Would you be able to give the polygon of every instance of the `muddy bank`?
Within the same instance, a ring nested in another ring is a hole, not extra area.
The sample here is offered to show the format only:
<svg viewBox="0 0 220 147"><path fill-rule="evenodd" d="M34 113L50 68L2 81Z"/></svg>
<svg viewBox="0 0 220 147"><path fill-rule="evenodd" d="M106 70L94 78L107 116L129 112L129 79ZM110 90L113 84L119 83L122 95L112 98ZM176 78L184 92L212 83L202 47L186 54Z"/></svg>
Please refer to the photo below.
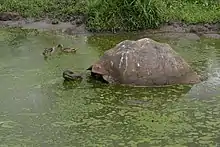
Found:
<svg viewBox="0 0 220 147"><path fill-rule="evenodd" d="M50 31L56 31L64 33L71 35L78 34L86 34L90 33L86 30L85 21L85 17L81 16L76 16L73 18L68 22L62 22L56 19L42 18L43 19L29 18L24 18L17 13L11 12L3 12L5 13L0 13L0 27L2 28L6 27L11 28L9 27L15 28L15 27L27 29L34 29Z"/></svg>
<svg viewBox="0 0 220 147"><path fill-rule="evenodd" d="M52 24L50 20L45 20L47 19L42 20L24 19L26 20L12 21L0 21L0 27L17 27L27 29L34 29L50 31L58 31L64 33L66 33L70 35L79 34L85 34L90 33L86 30L85 25L86 24L83 24L79 26L72 24L69 22L60 22L57 24Z"/></svg>
<svg viewBox="0 0 220 147"><path fill-rule="evenodd" d="M27 29L49 30L53 31L57 31L71 35L82 34L89 34L90 31L87 30L85 23L85 17L83 16L75 16L75 18L68 22L60 22L60 21L47 18L41 19L22 18L18 13L8 12L4 12L6 13L0 13L0 27L17 27ZM143 36L147 34L155 34L162 35L165 37L171 38L182 37L194 40L198 40L201 38L199 37L204 37L216 39L220 39L220 23L204 24L186 24L182 22L171 22L163 25L159 28L154 30L150 29L143 31L139 33L144 35Z"/></svg>
<svg viewBox="0 0 220 147"><path fill-rule="evenodd" d="M166 32L168 36L167 37L173 38L174 37L185 37L193 40L197 40L201 38L199 37L205 37L215 39L220 39L220 23L213 23L207 24L209 23L203 24L186 24L182 22L170 22L172 23L167 23L162 26L158 29L154 30L147 30L147 32L158 33L164 34L166 37Z"/></svg>

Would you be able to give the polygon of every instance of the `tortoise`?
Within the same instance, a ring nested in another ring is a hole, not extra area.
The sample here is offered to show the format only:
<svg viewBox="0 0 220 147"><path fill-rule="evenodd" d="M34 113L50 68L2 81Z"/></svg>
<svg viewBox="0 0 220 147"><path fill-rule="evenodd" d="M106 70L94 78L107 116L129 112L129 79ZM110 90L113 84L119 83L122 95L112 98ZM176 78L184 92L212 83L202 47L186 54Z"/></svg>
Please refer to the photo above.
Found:
<svg viewBox="0 0 220 147"><path fill-rule="evenodd" d="M170 85L181 84L195 84L201 82L200 76L196 73L182 57L171 48L171 46L165 43L161 43L153 40L149 38L143 38L136 41L129 40L125 40L117 44L116 46L109 50L105 51L103 56L96 62L87 69L91 71L91 76L96 78L101 79L111 84L117 84L135 86L145 86L149 87Z"/></svg>

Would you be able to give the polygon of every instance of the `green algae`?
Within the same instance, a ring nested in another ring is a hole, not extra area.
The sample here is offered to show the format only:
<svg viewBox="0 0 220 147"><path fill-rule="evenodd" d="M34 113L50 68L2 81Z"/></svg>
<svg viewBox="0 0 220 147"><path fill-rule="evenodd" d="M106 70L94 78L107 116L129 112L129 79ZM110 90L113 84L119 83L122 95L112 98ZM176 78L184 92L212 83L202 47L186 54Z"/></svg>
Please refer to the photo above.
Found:
<svg viewBox="0 0 220 147"><path fill-rule="evenodd" d="M0 147L9 146L32 146L36 147L41 146L130 146L207 146L214 146L219 143L220 115L220 101L219 96L220 92L217 88L213 96L199 97L193 93L201 93L205 89L199 89L200 91L193 91L194 86L185 86L181 85L155 88L135 88L123 86L114 86L91 81L85 79L81 82L63 83L62 72L65 68L70 68L76 71L83 71L103 53L107 49L124 39L128 39L133 38L129 35L103 36L81 36L77 37L58 36L51 34L35 32L26 32L17 30L0 30L1 51L0 66L0 77L1 81L0 88ZM176 40L167 40L172 46L177 51L187 60L192 67L201 73L214 70L218 71L219 55L219 43L213 40L189 41L186 44ZM42 48L54 45L54 42L73 46L79 48L78 52L74 55L55 56L46 62L41 55ZM207 70L210 64L211 57L213 65Z"/></svg>

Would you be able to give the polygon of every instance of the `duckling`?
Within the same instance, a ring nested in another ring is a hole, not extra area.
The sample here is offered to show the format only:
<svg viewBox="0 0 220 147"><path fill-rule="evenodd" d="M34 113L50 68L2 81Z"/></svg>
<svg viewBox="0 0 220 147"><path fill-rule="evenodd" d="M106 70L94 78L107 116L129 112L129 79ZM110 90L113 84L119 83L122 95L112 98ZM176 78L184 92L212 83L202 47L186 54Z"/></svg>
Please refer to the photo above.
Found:
<svg viewBox="0 0 220 147"><path fill-rule="evenodd" d="M45 48L42 54L46 59L49 55L50 56L54 53L55 49L55 47L50 47L52 48Z"/></svg>
<svg viewBox="0 0 220 147"><path fill-rule="evenodd" d="M63 52L68 53L75 53L76 51L76 49L75 48L63 47L63 45L62 44L58 44L57 47L58 48Z"/></svg>

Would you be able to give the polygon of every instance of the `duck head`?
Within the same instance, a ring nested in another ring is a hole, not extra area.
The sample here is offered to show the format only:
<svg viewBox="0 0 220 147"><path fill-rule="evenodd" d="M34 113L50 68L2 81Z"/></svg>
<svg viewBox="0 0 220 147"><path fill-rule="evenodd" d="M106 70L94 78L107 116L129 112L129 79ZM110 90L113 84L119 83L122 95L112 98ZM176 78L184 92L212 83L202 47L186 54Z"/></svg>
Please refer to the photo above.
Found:
<svg viewBox="0 0 220 147"><path fill-rule="evenodd" d="M63 44L58 44L57 47L58 48L62 49L63 48Z"/></svg>

